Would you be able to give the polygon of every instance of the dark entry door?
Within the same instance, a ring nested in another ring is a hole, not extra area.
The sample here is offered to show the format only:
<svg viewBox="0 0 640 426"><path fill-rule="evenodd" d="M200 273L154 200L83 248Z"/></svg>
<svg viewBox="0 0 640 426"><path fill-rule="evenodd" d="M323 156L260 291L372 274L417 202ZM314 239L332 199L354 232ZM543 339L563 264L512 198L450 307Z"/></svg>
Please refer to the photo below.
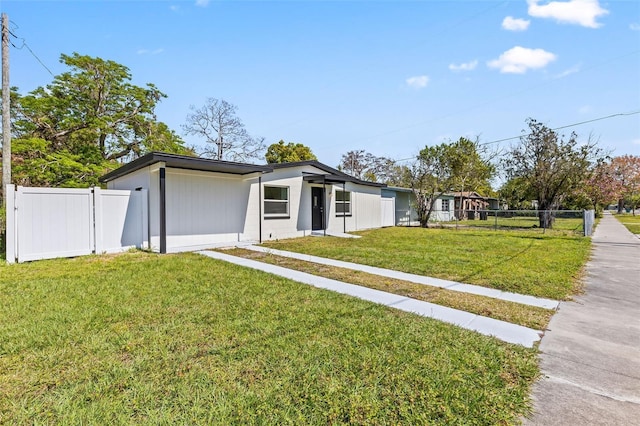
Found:
<svg viewBox="0 0 640 426"><path fill-rule="evenodd" d="M317 187L312 187L312 230L324 230L324 189Z"/></svg>

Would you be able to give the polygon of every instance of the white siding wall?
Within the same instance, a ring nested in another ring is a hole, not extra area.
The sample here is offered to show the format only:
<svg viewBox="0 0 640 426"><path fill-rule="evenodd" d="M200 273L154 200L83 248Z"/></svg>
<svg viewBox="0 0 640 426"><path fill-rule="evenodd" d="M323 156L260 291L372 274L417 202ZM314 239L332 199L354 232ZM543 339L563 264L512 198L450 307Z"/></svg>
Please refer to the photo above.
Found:
<svg viewBox="0 0 640 426"><path fill-rule="evenodd" d="M253 218L258 223L258 215L248 211L251 183L245 178L241 176L174 169L166 169L166 210L167 232L167 250L178 248L199 247L257 239L255 235L245 233L245 224Z"/></svg>
<svg viewBox="0 0 640 426"><path fill-rule="evenodd" d="M381 227L381 207L380 203L381 193L381 189L377 187L366 186L348 182L344 190L351 192L351 204L352 215L345 218L341 215L336 215L335 191L342 191L342 185L336 185L332 186L332 193L329 199L330 205L327 230L330 232L343 232L346 224L346 232L362 230Z"/></svg>
<svg viewBox="0 0 640 426"><path fill-rule="evenodd" d="M289 188L289 218L264 218L264 210L263 213L263 228L262 239L267 240L293 238L311 234L311 186L307 183L303 183L302 171L313 173L319 173L320 171L313 167L304 167L288 168L276 170L274 172L263 175L262 180L262 186L285 186ZM331 188L328 186L327 191Z"/></svg>

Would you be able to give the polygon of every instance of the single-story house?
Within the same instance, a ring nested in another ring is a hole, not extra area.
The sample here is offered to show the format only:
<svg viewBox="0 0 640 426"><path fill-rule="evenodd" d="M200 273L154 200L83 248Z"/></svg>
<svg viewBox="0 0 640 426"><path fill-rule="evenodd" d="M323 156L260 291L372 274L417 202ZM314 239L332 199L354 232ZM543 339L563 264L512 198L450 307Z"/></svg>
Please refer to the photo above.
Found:
<svg viewBox="0 0 640 426"><path fill-rule="evenodd" d="M101 177L108 189L148 190L148 247L161 253L210 247L226 243L255 242L304 236L314 233L340 233L382 227L381 189L386 185L360 180L317 161L306 161L280 164L256 165L153 152L143 156Z"/></svg>
<svg viewBox="0 0 640 426"><path fill-rule="evenodd" d="M382 198L395 198L395 226L419 226L420 222L416 208L416 199L412 189L399 187L384 187L382 190ZM430 220L436 222L444 222L454 220L454 196L450 194L443 194L438 197L431 215Z"/></svg>
<svg viewBox="0 0 640 426"><path fill-rule="evenodd" d="M477 218L481 218L480 212L489 209L490 205L489 200L478 193L473 191L469 191L467 192L456 192L452 194L455 198L455 211L456 217L460 220L468 219L472 220Z"/></svg>

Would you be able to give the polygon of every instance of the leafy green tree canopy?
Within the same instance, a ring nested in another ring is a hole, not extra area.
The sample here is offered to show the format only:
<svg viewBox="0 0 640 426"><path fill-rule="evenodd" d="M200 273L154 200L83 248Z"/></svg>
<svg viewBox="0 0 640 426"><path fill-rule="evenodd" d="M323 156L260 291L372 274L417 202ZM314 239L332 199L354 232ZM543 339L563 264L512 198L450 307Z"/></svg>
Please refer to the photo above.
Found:
<svg viewBox="0 0 640 426"><path fill-rule="evenodd" d="M267 149L265 157L268 164L280 163L285 163L312 160L317 160L317 157L313 153L311 149L303 144L290 142L285 144L285 143L282 139L278 142L270 145Z"/></svg>
<svg viewBox="0 0 640 426"><path fill-rule="evenodd" d="M40 87L18 100L20 113L14 123L18 137L34 137L49 141L54 152L64 148L73 153L88 145L96 147L104 160L115 160L138 156L149 151L147 145L151 140L155 148L182 153L190 152L179 138L164 126L158 125L154 112L157 103L166 96L152 84L141 87L132 84L130 71L127 67L112 61L74 53L70 55L61 55L61 62L71 69L55 77L53 82L45 88ZM166 141L167 145L158 142Z"/></svg>
<svg viewBox="0 0 640 426"><path fill-rule="evenodd" d="M540 211L540 226L549 229L552 225L553 217L549 212L559 207L565 198L575 193L588 177L592 165L596 163L601 156L601 152L596 143L590 140L585 143L579 143L577 136L574 132L567 140L540 122L530 118L526 121L530 129L520 139L520 143L512 147L507 156L503 161L508 179L518 178L524 190L538 202L538 207Z"/></svg>
<svg viewBox="0 0 640 426"><path fill-rule="evenodd" d="M105 172L116 167L121 162L133 159L152 151L161 151L189 155L195 154L166 124L157 121L154 112L157 103L166 96L152 84L142 87L132 84L130 70L125 66L109 60L74 53L70 55L61 55L60 61L69 67L68 71L54 77L51 84L36 89L24 96L19 95L16 89L12 90L12 132L15 139L12 160L15 164L15 182L24 185L53 186L89 186L97 184L99 176Z"/></svg>

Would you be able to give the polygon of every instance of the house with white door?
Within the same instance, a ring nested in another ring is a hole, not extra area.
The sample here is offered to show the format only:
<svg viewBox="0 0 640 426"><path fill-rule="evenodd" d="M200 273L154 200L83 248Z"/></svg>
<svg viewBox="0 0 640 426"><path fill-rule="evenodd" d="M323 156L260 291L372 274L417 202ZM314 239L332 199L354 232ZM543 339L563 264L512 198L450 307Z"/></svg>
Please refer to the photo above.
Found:
<svg viewBox="0 0 640 426"><path fill-rule="evenodd" d="M336 234L394 225L394 218L383 220L383 205L389 204L388 200L382 201L381 190L386 185L360 180L317 161L262 165L239 163L153 152L135 160L101 177L108 189L123 190L145 190L148 194L148 223L149 247L161 253L196 249L241 242L257 242L319 234Z"/></svg>

